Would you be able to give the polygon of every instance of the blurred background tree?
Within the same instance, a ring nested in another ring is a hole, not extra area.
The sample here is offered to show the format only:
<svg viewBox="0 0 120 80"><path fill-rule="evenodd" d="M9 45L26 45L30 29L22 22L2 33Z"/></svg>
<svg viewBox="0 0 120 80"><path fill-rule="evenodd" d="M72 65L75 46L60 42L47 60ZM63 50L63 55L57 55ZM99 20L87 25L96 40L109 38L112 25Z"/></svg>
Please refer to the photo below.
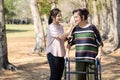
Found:
<svg viewBox="0 0 120 80"><path fill-rule="evenodd" d="M26 2L25 0L5 0L4 2L5 8L4 6L5 10L5 17L6 23L11 24L27 24L32 23L31 20L31 16L30 12L31 14L29 6Z"/></svg>

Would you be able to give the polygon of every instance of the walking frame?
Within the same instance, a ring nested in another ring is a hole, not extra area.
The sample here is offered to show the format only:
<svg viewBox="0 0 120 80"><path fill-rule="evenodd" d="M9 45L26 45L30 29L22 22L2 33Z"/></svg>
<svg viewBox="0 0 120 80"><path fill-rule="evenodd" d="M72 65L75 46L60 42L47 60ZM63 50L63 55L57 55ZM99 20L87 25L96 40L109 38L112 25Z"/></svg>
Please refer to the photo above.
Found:
<svg viewBox="0 0 120 80"><path fill-rule="evenodd" d="M102 80L101 73L101 63L99 59L97 58L98 59L92 58L80 58L82 57L70 58L69 56L70 48L68 48L66 53L68 57L66 58L65 59L65 63L64 76L64 80L72 80L70 78L71 74L94 74L95 76L95 80ZM89 62L93 63L95 67L94 68L94 72L86 72L76 71L72 71L71 68L71 64L70 66L71 62L77 62L75 61L80 62Z"/></svg>

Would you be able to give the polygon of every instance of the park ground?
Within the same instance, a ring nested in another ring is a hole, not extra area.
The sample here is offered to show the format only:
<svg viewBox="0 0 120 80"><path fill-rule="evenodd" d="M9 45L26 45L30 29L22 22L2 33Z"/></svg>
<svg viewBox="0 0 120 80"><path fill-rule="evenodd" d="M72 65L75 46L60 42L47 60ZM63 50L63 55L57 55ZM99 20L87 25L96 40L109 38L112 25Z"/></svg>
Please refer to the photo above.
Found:
<svg viewBox="0 0 120 80"><path fill-rule="evenodd" d="M0 71L0 80L49 80L49 67L46 56L46 53L44 52L40 55L39 56L37 52L33 54L31 54L31 51L34 46L35 42L35 38L30 36L23 36L19 35L19 37L9 37L7 38L8 50L8 56L10 63L14 64L18 69L17 71L12 71L8 70L4 71ZM117 50L109 54L107 53L106 55L105 52L102 56L101 62L102 66L102 77L103 79L101 80L120 80L120 49ZM70 53L74 53L74 49L73 48L70 52ZM20 33L23 34L27 34L25 33ZM27 33L27 30L26 31Z"/></svg>

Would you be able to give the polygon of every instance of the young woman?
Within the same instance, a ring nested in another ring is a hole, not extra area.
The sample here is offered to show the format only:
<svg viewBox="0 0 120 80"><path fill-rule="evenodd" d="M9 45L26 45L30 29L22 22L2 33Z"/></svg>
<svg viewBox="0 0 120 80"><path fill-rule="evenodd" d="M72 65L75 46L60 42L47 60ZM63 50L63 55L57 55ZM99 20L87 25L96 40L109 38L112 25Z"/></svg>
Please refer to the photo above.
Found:
<svg viewBox="0 0 120 80"><path fill-rule="evenodd" d="M69 29L64 33L63 27L60 23L62 19L61 11L57 8L55 8L50 11L49 22L48 20L49 26L47 28L47 49L46 47L47 51L47 58L49 63L50 69L50 80L61 80L63 72L64 66L64 57L66 52L65 51L64 42L66 38L70 33L74 27L74 26L69 27Z"/></svg>
<svg viewBox="0 0 120 80"><path fill-rule="evenodd" d="M75 45L76 49L76 57L87 58L99 58L100 60L102 48L103 45L100 34L98 30L95 25L87 23L86 21L88 17L89 12L87 12L89 11L85 8L81 9L77 9L73 11L73 14L75 22L76 23L78 24L73 30L71 34L71 35L73 38L72 43L71 41L71 45ZM76 71L84 71L88 70L91 71L92 69L93 67L94 69L94 64L88 63L76 62ZM93 74L88 75L78 74L77 73L76 80L87 80L89 76L89 80L94 80L94 74L92 75Z"/></svg>

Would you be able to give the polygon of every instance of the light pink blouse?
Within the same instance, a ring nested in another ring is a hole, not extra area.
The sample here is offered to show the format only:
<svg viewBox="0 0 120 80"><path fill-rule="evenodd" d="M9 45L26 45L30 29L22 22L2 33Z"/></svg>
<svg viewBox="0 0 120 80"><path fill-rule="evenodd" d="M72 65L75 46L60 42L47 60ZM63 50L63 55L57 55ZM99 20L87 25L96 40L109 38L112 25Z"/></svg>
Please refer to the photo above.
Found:
<svg viewBox="0 0 120 80"><path fill-rule="evenodd" d="M57 26L53 23L51 23L47 28L47 46L46 49L48 54L49 52L53 54L54 56L59 57L64 57L65 55L65 49L64 44L64 40L58 38L58 34L59 35L64 33L63 26L59 25L61 26Z"/></svg>

